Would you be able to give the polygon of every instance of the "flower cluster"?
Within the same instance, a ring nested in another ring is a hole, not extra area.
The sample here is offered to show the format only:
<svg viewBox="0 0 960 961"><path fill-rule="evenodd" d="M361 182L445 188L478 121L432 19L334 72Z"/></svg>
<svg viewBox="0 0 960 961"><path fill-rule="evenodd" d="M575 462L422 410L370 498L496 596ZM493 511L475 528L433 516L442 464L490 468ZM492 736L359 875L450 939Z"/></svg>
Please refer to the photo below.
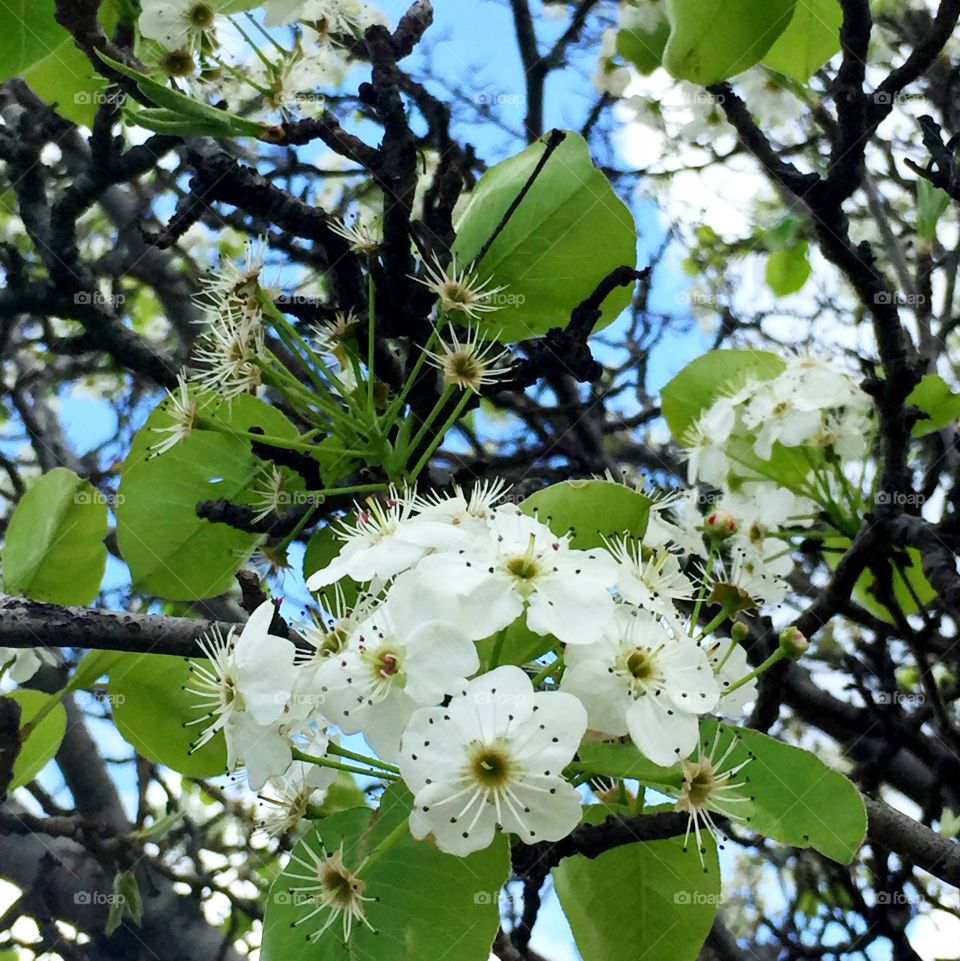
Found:
<svg viewBox="0 0 960 961"><path fill-rule="evenodd" d="M423 497L406 488L370 498L336 529L343 543L337 557L309 578L308 587L319 594L325 613L316 625L302 630L303 644L270 632L275 607L268 601L255 612L239 636L206 638L207 665L199 666L190 689L204 711L199 746L223 730L231 767L245 766L250 781L271 803L265 826L273 835L288 830L322 800L325 781L310 771L362 770L384 780L403 779L415 796L409 824L414 837L431 839L444 851L462 856L489 845L498 827L527 843L563 838L579 823L581 802L575 760L584 738L628 740L653 763L697 773L706 762L686 760L699 748L699 721L705 714L737 714L753 696L755 685L742 648L743 624L721 635L717 630L753 603L729 576L725 544L733 535L716 536L716 518L697 514L694 494L675 495L655 502L644 539L617 534L588 550L576 547L573 532L561 534L506 499L503 484L495 483ZM691 793L677 776L677 802L708 826L719 802L711 789ZM350 751L327 732L334 727L343 736L360 735L375 757ZM539 637L539 655L516 655L515 634ZM731 794L730 772L711 769L711 780ZM362 589L354 605L345 604L346 590ZM705 604L720 614L701 619Z"/></svg>
<svg viewBox="0 0 960 961"><path fill-rule="evenodd" d="M322 111L325 99L321 91L339 86L351 64L350 40L381 17L358 0L263 0L261 17L233 11L225 0L143 0L138 25L144 59L171 77L184 78L197 98L226 103L230 109L266 119L274 116L313 115ZM274 28L296 26L293 45L288 49ZM233 54L246 50L249 56L235 59Z"/></svg>
<svg viewBox="0 0 960 961"><path fill-rule="evenodd" d="M791 360L782 372L771 379L762 380L747 374L740 386L729 390L703 411L684 438L688 451L688 481L692 484L705 482L722 489L730 488L732 475L757 481L765 476L761 462L771 461L776 446L820 451L843 462L862 458L867 452L870 433L871 400L850 378L832 365L812 357Z"/></svg>

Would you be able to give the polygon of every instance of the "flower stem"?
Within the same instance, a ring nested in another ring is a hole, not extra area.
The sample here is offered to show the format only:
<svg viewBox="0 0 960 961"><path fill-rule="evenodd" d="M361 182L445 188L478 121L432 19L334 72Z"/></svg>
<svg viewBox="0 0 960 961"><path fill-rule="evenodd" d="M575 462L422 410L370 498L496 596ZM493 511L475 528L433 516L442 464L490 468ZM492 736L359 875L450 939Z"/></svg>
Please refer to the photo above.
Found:
<svg viewBox="0 0 960 961"><path fill-rule="evenodd" d="M366 769L325 758L318 758L301 751L296 748L292 748L292 755L294 759L345 772L393 781L399 780L399 776L386 771Z"/></svg>

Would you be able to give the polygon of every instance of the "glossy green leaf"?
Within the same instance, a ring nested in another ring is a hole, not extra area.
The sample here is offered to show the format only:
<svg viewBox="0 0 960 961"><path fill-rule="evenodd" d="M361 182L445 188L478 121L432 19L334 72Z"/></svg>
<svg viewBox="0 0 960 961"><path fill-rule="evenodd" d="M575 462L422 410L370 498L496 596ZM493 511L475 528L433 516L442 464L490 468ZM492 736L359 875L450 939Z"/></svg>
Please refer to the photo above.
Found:
<svg viewBox="0 0 960 961"><path fill-rule="evenodd" d="M499 633L503 635L497 660L497 665L506 664L515 664L520 665L530 663L550 650L559 643L553 635L542 635L534 633L526 626L526 616L523 615ZM482 664L489 664L497 644L498 634L477 642L477 650Z"/></svg>
<svg viewBox="0 0 960 961"><path fill-rule="evenodd" d="M622 58L630 63L643 75L648 75L661 65L664 51L671 29L669 22L665 17L654 31L647 31L636 29L622 29L617 32L616 51Z"/></svg>
<svg viewBox="0 0 960 961"><path fill-rule="evenodd" d="M687 430L701 414L725 393L740 386L749 378L768 380L780 374L786 367L784 360L772 352L749 350L714 350L700 356L683 368L661 391L661 409L674 438L681 442Z"/></svg>
<svg viewBox="0 0 960 961"><path fill-rule="evenodd" d="M960 420L960 394L953 392L941 376L934 374L927 374L907 397L907 403L920 409L926 416L915 424L912 432L915 437L923 436L941 429Z"/></svg>
<svg viewBox="0 0 960 961"><path fill-rule="evenodd" d="M603 175L592 163L586 141L577 133L567 132L564 140L552 154L517 209L477 267L479 277L507 287L502 308L485 316L480 325L485 335L503 341L517 341L544 335L550 328L567 326L573 309L615 268L636 263L636 230L632 215ZM453 251L462 265L473 262L531 176L545 149L542 138L519 154L494 166L481 177L459 222ZM632 294L629 288L618 288L606 298L596 330L607 326L630 304Z"/></svg>
<svg viewBox="0 0 960 961"><path fill-rule="evenodd" d="M796 0L666 0L672 28L663 56L663 64L674 77L705 85L714 84L739 73L760 61L790 23Z"/></svg>
<svg viewBox="0 0 960 961"><path fill-rule="evenodd" d="M32 690L18 689L5 696L17 702L21 707L20 726L21 747L14 764L13 775L9 790L22 786L35 778L43 768L56 754L66 730L66 712L55 696ZM37 720L42 711L43 716Z"/></svg>
<svg viewBox="0 0 960 961"><path fill-rule="evenodd" d="M97 596L106 564L107 509L105 499L87 482L66 468L56 468L37 479L20 499L8 526L3 552L3 576L5 592L38 600L70 605L87 604Z"/></svg>
<svg viewBox="0 0 960 961"><path fill-rule="evenodd" d="M55 19L55 0L5 0L0 6L0 81L20 75L32 65L42 60L56 50L70 37Z"/></svg>
<svg viewBox="0 0 960 961"><path fill-rule="evenodd" d="M242 500L263 470L262 462L252 454L248 440L212 430L195 430L192 435L159 456L150 456L150 449L163 436L152 429L165 426L171 421L161 403L135 437L123 467L117 511L118 542L123 559L129 564L135 588L171 600L192 600L219 595L231 586L234 575L260 538L196 516L196 504L211 499ZM202 414L239 431L260 426L269 436L296 437L296 429L279 411L245 394L228 404L203 409Z"/></svg>
<svg viewBox="0 0 960 961"><path fill-rule="evenodd" d="M636 780L648 786L665 787L679 790L681 782L680 766L665 767L655 764L643 755L629 739L621 741L584 741L578 752L577 769L593 774L629 780Z"/></svg>
<svg viewBox="0 0 960 961"><path fill-rule="evenodd" d="M950 196L943 190L934 186L930 181L923 177L918 177L916 184L917 206L917 234L924 241L931 242L935 239L937 225L941 216L948 209L950 202Z"/></svg>
<svg viewBox="0 0 960 961"><path fill-rule="evenodd" d="M394 787L384 794L378 814L358 807L319 821L293 852L309 863L306 847L318 854L321 842L329 853L342 849L345 866L355 872L369 855L371 863L358 874L365 885L364 896L378 899L365 904L367 918L378 934L355 922L348 944L344 945L342 925L338 920L316 942L308 943L306 937L319 929L329 916L324 912L297 928L290 925L314 909L307 893L293 890L309 883L290 876L308 872L292 860L270 890L267 902L261 957L263 961L408 961L412 958L432 959L455 958L459 961L487 961L499 923L498 894L509 873L509 852L506 836L499 836L490 847L462 859L442 853L429 842L412 839L405 825L411 799L404 788Z"/></svg>
<svg viewBox="0 0 960 961"><path fill-rule="evenodd" d="M705 872L692 846L684 853L682 837L652 842L639 842L615 848L592 860L579 856L564 859L552 873L560 903L571 926L582 961L695 961L710 930L721 898L720 875L716 846L708 835L705 844ZM595 805L584 810L584 821L600 823L612 812L608 805Z"/></svg>
<svg viewBox="0 0 960 961"><path fill-rule="evenodd" d="M72 37L61 30L62 43L23 72L22 77L34 92L48 103L55 104L60 115L74 122L91 126L98 106L108 96L115 97L119 95L116 91L107 94L108 81L94 68L87 56L77 47ZM120 4L108 0L100 5L98 17L107 35L112 35L120 15Z"/></svg>
<svg viewBox="0 0 960 961"><path fill-rule="evenodd" d="M791 248L772 252L768 255L765 270L765 280L773 293L782 297L795 293L804 287L812 272L808 257L808 245L805 240Z"/></svg>
<svg viewBox="0 0 960 961"><path fill-rule="evenodd" d="M840 50L839 32L842 22L842 9L838 0L797 0L793 15L785 31L779 36L763 59L765 65L805 84L818 69Z"/></svg>
<svg viewBox="0 0 960 961"><path fill-rule="evenodd" d="M190 755L190 746L203 729L204 724L185 726L186 722L197 719L203 712L197 705L197 698L184 690L191 677L189 662L182 658L153 654L124 654L110 669L109 698L113 708L113 718L122 736L144 757L191 777L206 777L225 773L227 767L225 742L221 732L207 744ZM195 661L201 666L206 661Z"/></svg>
<svg viewBox="0 0 960 961"><path fill-rule="evenodd" d="M714 758L721 758L734 737L739 739L719 771L727 770L752 757L735 780L745 782L741 796L753 798L748 802L737 802L728 807L744 818L745 827L780 842L797 847L812 847L842 864L852 861L865 836L866 824L863 801L852 782L826 765L811 752L785 744L762 733L705 719L701 723L701 744L704 752L711 752ZM652 764L629 742L587 742L580 749L578 762L585 771L636 780L644 784L674 792L680 788L680 766L665 768Z"/></svg>
<svg viewBox="0 0 960 961"><path fill-rule="evenodd" d="M559 536L572 531L571 545L579 550L603 546L603 537L624 534L641 539L646 529L651 501L649 497L621 484L603 480L577 480L560 482L535 493L526 499L520 506L521 512L536 517Z"/></svg>

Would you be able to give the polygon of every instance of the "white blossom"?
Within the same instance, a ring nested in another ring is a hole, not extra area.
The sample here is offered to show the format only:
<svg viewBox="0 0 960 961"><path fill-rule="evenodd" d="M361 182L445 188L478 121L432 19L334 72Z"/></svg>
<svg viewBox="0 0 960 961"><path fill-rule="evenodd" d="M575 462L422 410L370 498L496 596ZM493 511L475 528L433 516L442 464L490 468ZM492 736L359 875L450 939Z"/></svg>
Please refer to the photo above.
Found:
<svg viewBox="0 0 960 961"><path fill-rule="evenodd" d="M461 619L457 598L449 591L431 590L423 585L411 571L395 580L384 602L356 627L341 652L324 660L313 675L322 713L347 733L362 731L369 744L385 759L392 759L398 751L401 731L418 706L435 704L462 687L466 679L480 667L474 641L485 635L469 630L467 621Z"/></svg>
<svg viewBox="0 0 960 961"><path fill-rule="evenodd" d="M614 737L629 734L637 748L654 763L670 766L691 752L698 741L698 717L715 709L721 692L705 654L694 640L670 630L666 624L651 613L629 605L619 605L614 620L602 638L590 646L568 648L561 690L578 696L587 709L591 728Z"/></svg>
<svg viewBox="0 0 960 961"><path fill-rule="evenodd" d="M497 511L485 536L476 538L455 552L437 552L422 559L415 571L424 583L459 595L461 617L482 638L510 625L526 610L527 626L537 634L552 634L568 645L589 644L600 637L614 607L610 591L617 577L617 565L605 549L581 550L570 548L568 536L555 536L549 528L527 515Z"/></svg>
<svg viewBox="0 0 960 961"><path fill-rule="evenodd" d="M188 724L205 725L193 745L193 751L207 744L220 730L225 734L229 770L245 765L251 785L258 789L270 776L284 772L291 760L290 744L278 728L295 681L295 647L290 640L268 633L274 612L273 602L265 601L251 615L238 637L232 629L225 638L217 627L198 641L208 658L206 663L190 662L192 677L185 690L197 699L197 707L205 712Z"/></svg>
<svg viewBox="0 0 960 961"><path fill-rule="evenodd" d="M400 763L401 774L415 796L409 824L414 838L432 837L441 850L461 857L490 845L498 825L526 843L557 840L569 834L580 820L581 807L578 792L562 777L563 768L572 760L587 726L586 713L577 698L558 692L534 692L528 677L516 666L502 666L472 681L446 706L417 710L404 733Z"/></svg>

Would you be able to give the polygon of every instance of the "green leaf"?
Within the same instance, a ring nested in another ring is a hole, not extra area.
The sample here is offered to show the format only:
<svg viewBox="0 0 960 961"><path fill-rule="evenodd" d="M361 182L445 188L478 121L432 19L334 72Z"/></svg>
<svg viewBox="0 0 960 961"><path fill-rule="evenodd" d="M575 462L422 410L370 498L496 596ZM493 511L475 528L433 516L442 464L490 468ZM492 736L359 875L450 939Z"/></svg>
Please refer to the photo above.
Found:
<svg viewBox="0 0 960 961"><path fill-rule="evenodd" d="M740 738L723 764L725 770L751 758L735 780L747 780L743 794L752 796L752 803L730 805L743 817L748 828L779 842L797 847L811 847L841 864L851 863L864 840L866 832L866 814L863 800L853 783L842 774L830 768L809 751L788 745L759 732L746 728L737 728L710 720L701 722L701 743L709 750L717 740L714 757L721 757L735 736Z"/></svg>
<svg viewBox="0 0 960 961"><path fill-rule="evenodd" d="M97 55L115 71L135 81L142 94L153 103L166 111L168 117L180 118L184 125L184 133L195 133L226 137L239 136L261 137L268 128L264 124L244 118L193 99L174 90L166 84L155 80L149 76L107 56L98 50Z"/></svg>
<svg viewBox="0 0 960 961"><path fill-rule="evenodd" d="M150 456L149 448L164 436L152 429L170 424L170 417L161 403L136 435L123 467L117 510L117 530L120 552L130 568L135 589L171 600L192 600L219 595L231 586L234 575L260 537L197 517L196 504L211 499L242 500L262 469L262 462L252 454L248 440L212 430L197 430L160 456ZM250 396L242 394L229 404L203 408L202 415L235 430L262 428L268 435L294 439L298 432L280 412Z"/></svg>
<svg viewBox="0 0 960 961"><path fill-rule="evenodd" d="M589 296L614 268L636 263L636 229L631 213L615 193L604 175L593 166L585 140L578 134L568 131L564 140L552 154L517 209L477 267L481 280L491 276L495 285L506 285L507 305L483 318L480 327L485 336L504 341L517 341L544 335L550 328L567 326L573 309ZM519 154L494 166L481 177L459 222L453 251L462 265L473 262L533 172L544 151L543 138ZM605 299L597 330L607 326L631 303L631 290L619 287Z"/></svg>
<svg viewBox="0 0 960 961"><path fill-rule="evenodd" d="M705 872L694 849L683 852L683 837L619 846L591 860L579 855L565 859L552 872L559 900L572 929L582 961L695 961L711 927L721 898L719 867L715 842L708 835L705 840ZM594 805L584 810L584 821L600 823L612 812L607 805Z"/></svg>
<svg viewBox="0 0 960 961"><path fill-rule="evenodd" d="M796 0L667 0L667 10L673 27L663 55L663 64L674 77L707 86L737 74L760 61L790 23Z"/></svg>
<svg viewBox="0 0 960 961"><path fill-rule="evenodd" d="M66 730L66 712L56 695L49 695L35 690L17 689L5 696L17 702L21 707L20 726L21 747L14 764L13 777L8 790L13 790L33 780L57 752Z"/></svg>
<svg viewBox="0 0 960 961"><path fill-rule="evenodd" d="M936 229L940 218L950 204L950 197L945 191L934 186L930 181L923 177L919 177L916 183L917 205L917 233L920 238L930 243L936 238Z"/></svg>
<svg viewBox="0 0 960 961"><path fill-rule="evenodd" d="M839 33L843 17L839 0L797 0L793 15L787 28L778 38L762 60L766 66L805 84L818 69L840 50Z"/></svg>
<svg viewBox="0 0 960 961"><path fill-rule="evenodd" d="M739 728L706 719L701 722L701 745L704 753L712 751L714 759L722 756L735 736L740 739L722 765L721 773L752 757L734 781L746 780L742 794L753 798L751 802L731 804L729 809L744 817L746 827L779 842L797 847L812 847L841 864L851 862L865 837L866 817L862 798L852 782L826 765L810 752L787 744L748 728ZM579 763L584 771L637 780L643 784L676 793L681 782L680 766L665 768L652 764L629 742L586 742L579 751Z"/></svg>
<svg viewBox="0 0 960 961"><path fill-rule="evenodd" d="M6 592L25 596L37 600L69 605L87 604L97 596L106 563L107 510L105 500L90 484L66 468L56 468L37 479L20 499L7 529L3 553L3 578Z"/></svg>
<svg viewBox="0 0 960 961"><path fill-rule="evenodd" d="M290 925L314 909L305 892L292 890L310 883L290 876L308 873L293 860L272 886L267 903L261 954L262 961L399 961L450 958L459 961L487 961L499 923L498 894L510 871L507 837L500 835L490 847L463 858L443 854L429 842L413 840L405 826L411 800L406 790L395 786L384 794L379 812L372 816L368 809L355 808L322 820L300 842L292 855L310 862L306 849L319 853L321 842L331 854L342 848L345 866L355 872L370 854L372 862L358 875L365 884L364 896L378 899L364 904L367 919L378 933L354 922L348 946L343 943L342 925L335 921L315 943L307 943L306 936L319 929L329 916L324 912L297 928Z"/></svg>
<svg viewBox="0 0 960 961"><path fill-rule="evenodd" d="M603 545L603 537L624 534L640 539L646 530L651 502L649 497L621 484L603 480L576 480L561 482L534 493L520 505L521 511L530 516L536 516L559 536L573 531L571 546L578 549L589 549Z"/></svg>
<svg viewBox="0 0 960 961"><path fill-rule="evenodd" d="M926 416L915 424L912 431L914 437L924 436L956 422L960 419L960 394L954 393L941 376L934 374L928 374L923 377L920 382L907 397L906 403L920 409Z"/></svg>
<svg viewBox="0 0 960 961"><path fill-rule="evenodd" d="M622 29L617 33L616 51L625 60L629 62L643 75L649 75L661 65L664 51L671 29L669 21L665 17L655 30L650 32L637 29Z"/></svg>
<svg viewBox="0 0 960 961"><path fill-rule="evenodd" d="M781 297L797 292L805 285L812 271L808 258L808 245L806 241L802 241L792 248L773 252L768 255L765 270L765 279L773 293Z"/></svg>
<svg viewBox="0 0 960 961"><path fill-rule="evenodd" d="M204 667L208 662L201 660L191 662L179 658L154 654L124 654L110 671L109 694L115 723L122 736L143 756L189 777L206 777L225 773L227 766L225 740L220 732L207 744L190 755L190 746L204 728L203 723L186 727L186 722L196 720L204 713L197 705L197 698L183 689L191 679L190 662Z"/></svg>
<svg viewBox="0 0 960 961"><path fill-rule="evenodd" d="M780 374L786 367L785 362L773 352L748 350L714 350L702 355L691 362L661 390L661 410L674 438L681 443L687 430L705 410L730 389L740 387L749 377L761 380L769 380Z"/></svg>
<svg viewBox="0 0 960 961"><path fill-rule="evenodd" d="M936 592L923 574L921 553L912 548L908 548L905 553L909 562L894 565L891 576L894 596L903 613L907 615L915 613L921 605L927 604L936 597ZM891 612L875 596L872 590L876 579L869 569L863 572L855 584L853 595L854 599L876 617L890 624L895 624L895 620ZM903 557L902 551L899 556Z"/></svg>
<svg viewBox="0 0 960 961"><path fill-rule="evenodd" d="M5 0L0 6L0 81L22 74L32 65L42 60L62 45L69 35L55 20L55 0Z"/></svg>
<svg viewBox="0 0 960 961"><path fill-rule="evenodd" d="M56 105L59 114L77 123L91 126L98 106L106 98L107 80L97 72L87 56L77 47L72 37L61 30L62 43L23 72L22 77L34 92L48 103ZM98 17L107 35L112 35L120 16L119 4L108 1L101 3ZM120 96L115 90L110 96Z"/></svg>
<svg viewBox="0 0 960 961"><path fill-rule="evenodd" d="M503 637L497 664L515 664L520 665L530 663L556 646L560 642L552 635L544 635L536 634L527 627L525 613L500 633ZM477 642L477 651L482 663L489 664L498 638L496 634Z"/></svg>
<svg viewBox="0 0 960 961"><path fill-rule="evenodd" d="M665 767L655 764L644 756L631 741L584 741L578 752L577 770L616 778L637 780L646 785L653 787L669 787L678 792L681 784L681 774L679 766Z"/></svg>

